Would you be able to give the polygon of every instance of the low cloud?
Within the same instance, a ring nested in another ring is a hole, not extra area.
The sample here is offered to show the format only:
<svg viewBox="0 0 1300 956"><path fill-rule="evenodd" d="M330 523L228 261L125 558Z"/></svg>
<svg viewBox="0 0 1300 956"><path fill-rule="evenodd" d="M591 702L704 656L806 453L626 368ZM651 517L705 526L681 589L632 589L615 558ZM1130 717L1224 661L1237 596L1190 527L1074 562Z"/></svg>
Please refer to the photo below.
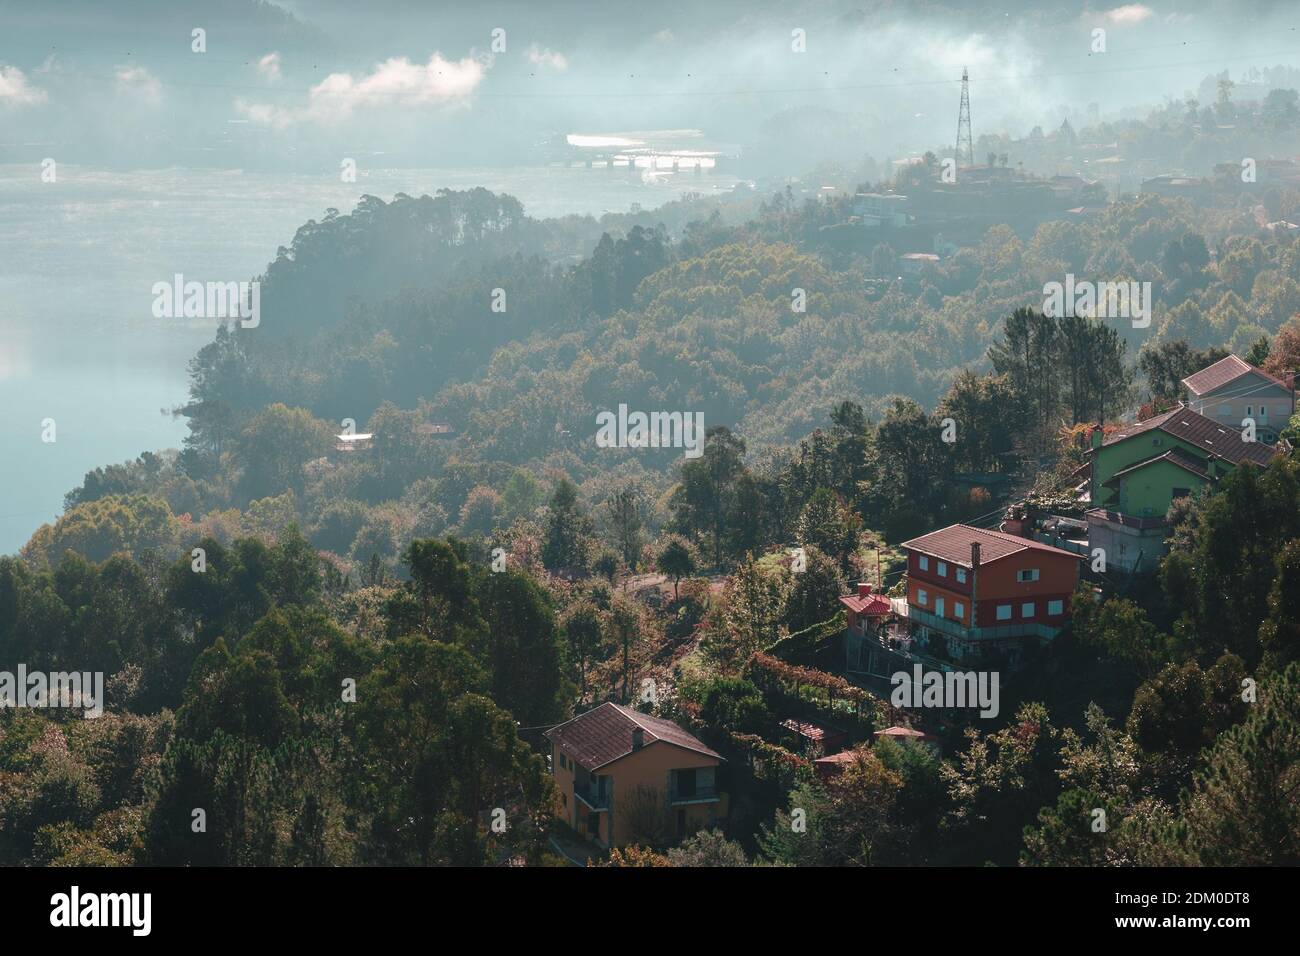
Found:
<svg viewBox="0 0 1300 956"><path fill-rule="evenodd" d="M296 117L294 112L268 104L248 102L238 98L235 103L236 113L258 125L267 126L277 129L284 129L293 123Z"/></svg>
<svg viewBox="0 0 1300 956"><path fill-rule="evenodd" d="M47 97L45 91L30 85L23 71L17 67L0 65L0 105L12 105L16 106L31 105L45 102Z"/></svg>
<svg viewBox="0 0 1300 956"><path fill-rule="evenodd" d="M1105 15L1109 22L1119 24L1130 24L1139 23L1153 16L1155 12L1150 8L1141 4L1129 4L1108 10Z"/></svg>
<svg viewBox="0 0 1300 956"><path fill-rule="evenodd" d="M142 66L118 67L115 73L116 86L118 93L150 106L158 106L161 101L161 86L158 80Z"/></svg>
<svg viewBox="0 0 1300 956"><path fill-rule="evenodd" d="M281 58L279 52L271 52L260 58L257 63L257 68L260 74L270 82L279 82L282 77L281 68Z"/></svg>
<svg viewBox="0 0 1300 956"><path fill-rule="evenodd" d="M291 109L237 100L236 110L254 122L281 128L296 122L308 121L324 124L346 119L359 109L463 104L478 87L486 73L487 63L472 56L451 62L436 51L425 64L415 63L405 57L390 58L377 65L371 73L358 76L348 73L332 73L310 89L306 107Z"/></svg>
<svg viewBox="0 0 1300 956"><path fill-rule="evenodd" d="M568 67L567 59L562 53L546 48L540 48L535 42L527 49L527 55L530 62L537 66L553 70L557 72L566 72Z"/></svg>

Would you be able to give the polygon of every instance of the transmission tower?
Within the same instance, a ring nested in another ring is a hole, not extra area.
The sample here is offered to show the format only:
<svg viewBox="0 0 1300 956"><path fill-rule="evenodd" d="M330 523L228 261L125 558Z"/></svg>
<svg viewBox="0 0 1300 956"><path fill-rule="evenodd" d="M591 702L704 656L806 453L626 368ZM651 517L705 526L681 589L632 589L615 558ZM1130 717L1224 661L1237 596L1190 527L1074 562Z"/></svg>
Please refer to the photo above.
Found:
<svg viewBox="0 0 1300 956"><path fill-rule="evenodd" d="M963 148L967 166L974 166L973 144L971 130L969 95L969 81L967 68L963 68L959 114L955 154L955 158L959 164L963 158Z"/></svg>

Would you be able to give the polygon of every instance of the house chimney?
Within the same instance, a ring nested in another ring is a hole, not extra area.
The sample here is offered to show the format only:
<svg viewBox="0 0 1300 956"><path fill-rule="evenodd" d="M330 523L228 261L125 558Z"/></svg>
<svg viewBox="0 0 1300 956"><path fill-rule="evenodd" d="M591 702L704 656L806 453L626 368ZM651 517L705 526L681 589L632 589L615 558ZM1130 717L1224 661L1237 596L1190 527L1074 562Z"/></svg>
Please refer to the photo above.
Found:
<svg viewBox="0 0 1300 956"><path fill-rule="evenodd" d="M872 584L869 582L859 582L858 587L858 597L867 597L871 595L872 591Z"/></svg>
<svg viewBox="0 0 1300 956"><path fill-rule="evenodd" d="M633 729L632 734L632 751L637 751L643 748L644 744L644 732L642 728L638 726Z"/></svg>
<svg viewBox="0 0 1300 956"><path fill-rule="evenodd" d="M1093 427L1090 436L1090 448L1095 449L1101 447L1104 436L1102 426L1099 424Z"/></svg>
<svg viewBox="0 0 1300 956"><path fill-rule="evenodd" d="M971 561L972 569L974 570L979 568L981 563L980 556L980 543L977 541L971 541Z"/></svg>

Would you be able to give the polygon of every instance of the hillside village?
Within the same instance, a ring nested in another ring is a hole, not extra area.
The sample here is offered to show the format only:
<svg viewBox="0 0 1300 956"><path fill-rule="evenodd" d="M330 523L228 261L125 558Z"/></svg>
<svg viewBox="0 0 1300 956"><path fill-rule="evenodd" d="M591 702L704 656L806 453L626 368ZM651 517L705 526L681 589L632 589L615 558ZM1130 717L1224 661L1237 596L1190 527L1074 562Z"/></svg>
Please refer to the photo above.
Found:
<svg viewBox="0 0 1300 956"><path fill-rule="evenodd" d="M888 592L869 580L839 599L843 614L755 653L745 670L763 675L760 685L780 688L767 735L727 733L688 708L684 723L701 729L745 769L729 773L727 759L681 725L620 704L605 703L545 733L563 821L598 851L642 842L659 831L653 794L667 781L668 830L652 839L677 843L696 832L726 828L732 788L751 773L781 773L773 765L806 769L824 783L858 762L877 741L942 753L979 705L974 690L954 708L939 695L923 708L921 688L915 688L915 708L886 703L915 674L992 669L1011 681L1022 659L1049 644L1070 623L1073 600L1101 602L1150 579L1165 553L1175 501L1214 494L1215 484L1240 467L1260 468L1295 451L1283 430L1296 434L1294 375L1278 378L1230 354L1181 380L1186 396L1175 405L1125 427L1092 426L1073 504L1083 519L1043 511L1024 501L1012 502L995 528L956 523L899 544L906 561Z"/></svg>
<svg viewBox="0 0 1300 956"><path fill-rule="evenodd" d="M1232 236L1211 256L1176 200L1127 197L1098 218L1097 250L1124 215L1176 234L1158 254L1168 275L1148 330L1045 310L991 293L1062 273L1060 222L1039 224L1029 248L992 226L965 300L997 312L929 410L914 398L834 399L833 354L870 356L879 374L918 353L974 333L924 334L945 298L931 285L972 251L875 287L893 266L860 223L857 245L873 255L835 266L769 239L791 229L817 249L819 208L795 209L779 196L753 223L718 229L702 250L635 226L579 266L502 280L534 297L534 318L558 333L530 338L521 367L492 362L481 385L449 384L403 409L389 398L338 426L323 411L355 387L354 366L289 374L337 350L327 323L311 346L223 328L196 360L186 448L92 471L16 558L0 558L0 644L48 666L81 654L104 670L109 706L57 772L93 773L138 721L156 758L175 726L201 769L139 761L126 789L84 793L90 811L72 820L14 791L13 819L7 860L132 862L358 860L627 865L1098 863L1236 858L1204 802L1232 798L1200 768L1236 761L1229 739L1268 714L1235 702L1242 680L1285 689L1299 651L1291 590L1300 568L1300 494L1294 376L1300 365L1300 323L1274 293L1300 265L1293 238L1272 233L1247 255ZM788 363L783 322L828 344L802 375L787 370L772 407L744 397L772 391L770 375L732 362L746 348L730 320L716 320L710 361L690 366L714 376L694 454L635 431L635 421L683 420L655 409L690 406L682 355L656 353L655 320L689 336L680 297L706 289L705 314L751 297L773 366ZM419 385L436 350L386 345L431 334L421 321L374 334L357 325L351 333L396 394ZM292 740L312 754L279 789L215 793L205 778L244 745L268 763ZM197 845L174 825L174 804L202 799L283 835L255 847L238 830L222 843ZM249 667L275 683L278 720L246 722L243 705L215 705ZM587 382L624 380L635 367L643 383L618 395L619 440L599 443ZM447 193L419 210L367 205L365 235L387 216L506 208L509 202ZM756 273L814 268L808 316L791 313L785 280L743 291ZM1103 839L1078 841L1085 803L1121 820ZM409 779L397 754L413 746L446 772L438 778ZM118 640L60 628L88 605ZM571 296L589 296L590 327L564 333ZM452 771L470 751L497 768L469 781ZM1262 327L1224 310L1244 284ZM291 831L307 801L326 808L319 831ZM856 309L875 346L855 353L862 331L828 316ZM327 744L337 723L366 750L342 754ZM362 769L387 781L379 790L353 791L345 782ZM355 707L326 688L360 671ZM444 690L392 705L407 680ZM1086 768L1116 747L1132 756L1101 774ZM412 823L427 800L444 801L438 824ZM27 711L16 720L31 741L46 720ZM916 329L897 329L898 310L914 297ZM436 742L419 737L422 719L447 728ZM19 778L55 764L24 756ZM643 317L629 339L628 309ZM515 826L493 829L495 809Z"/></svg>
<svg viewBox="0 0 1300 956"><path fill-rule="evenodd" d="M0 556L0 665L102 676L98 701L0 700L0 864L7 866L1082 867L1300 865L1300 413L1300 107L1291 69L1233 84L1225 74L1206 77L1198 94L1107 121L1092 102L1070 106L1089 123L974 136L969 103L986 78L952 70L957 142L840 162L715 187L721 152L676 129L671 157L635 136L549 135L522 159L524 182L577 173L580 193L689 173L691 189L652 209L542 216L487 186L359 195L303 224L259 276L257 323L222 322L188 362L188 395L166 413L185 428L178 446L91 468L14 556ZM720 160L729 177L816 132L841 140L846 113L793 110L763 123L764 146ZM528 82L567 60L532 49Z"/></svg>

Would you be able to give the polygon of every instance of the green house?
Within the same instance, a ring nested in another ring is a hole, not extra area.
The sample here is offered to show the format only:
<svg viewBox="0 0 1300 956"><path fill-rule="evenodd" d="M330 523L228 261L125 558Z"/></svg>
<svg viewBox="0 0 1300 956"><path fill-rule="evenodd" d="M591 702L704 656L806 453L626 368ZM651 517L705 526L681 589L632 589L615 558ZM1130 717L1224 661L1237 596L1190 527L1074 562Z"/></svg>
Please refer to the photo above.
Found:
<svg viewBox="0 0 1300 956"><path fill-rule="evenodd" d="M1092 473L1092 505L1139 517L1163 517L1173 499L1213 484L1244 460L1265 466L1279 451L1261 442L1244 440L1242 433L1182 406L1111 434L1093 450Z"/></svg>
<svg viewBox="0 0 1300 956"><path fill-rule="evenodd" d="M1207 489L1243 462L1264 466L1279 452L1278 448L1256 441L1244 441L1243 434L1185 407L1181 406L1101 438L1101 429L1094 431L1091 455L1090 509L1087 513L1090 548L1104 550L1109 564L1123 570L1151 570L1163 552L1167 531L1165 516L1173 500Z"/></svg>

